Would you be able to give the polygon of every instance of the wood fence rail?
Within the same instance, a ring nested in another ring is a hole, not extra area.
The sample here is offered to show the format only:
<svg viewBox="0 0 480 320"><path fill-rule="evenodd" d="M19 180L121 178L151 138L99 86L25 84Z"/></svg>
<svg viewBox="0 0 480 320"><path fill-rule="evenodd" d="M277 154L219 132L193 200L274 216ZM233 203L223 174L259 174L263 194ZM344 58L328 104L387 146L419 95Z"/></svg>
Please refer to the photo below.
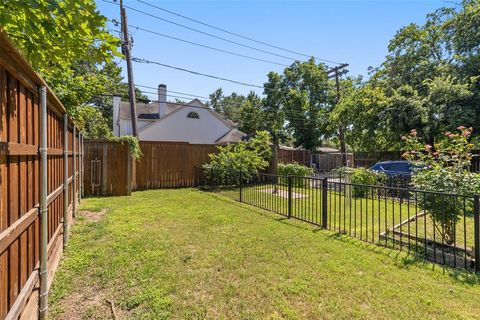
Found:
<svg viewBox="0 0 480 320"><path fill-rule="evenodd" d="M34 319L46 316L47 304L47 295L39 293L47 293L54 273L67 240L68 226L75 214L76 206L81 196L82 180L82 137L66 114L66 110L48 87L43 79L35 73L30 65L9 40L5 32L0 29L0 319Z"/></svg>
<svg viewBox="0 0 480 320"><path fill-rule="evenodd" d="M129 155L128 147L120 143L106 140L85 140L85 161L84 190L86 196L97 196L128 195L134 190L142 190L164 188L194 187L199 185L202 176L200 170L202 166L210 161L209 154L218 152L217 145L197 144L183 142L141 141L140 146L143 155L139 161L132 161ZM278 153L278 161L282 163L296 162L310 166L310 152L305 150L284 150L280 149Z"/></svg>

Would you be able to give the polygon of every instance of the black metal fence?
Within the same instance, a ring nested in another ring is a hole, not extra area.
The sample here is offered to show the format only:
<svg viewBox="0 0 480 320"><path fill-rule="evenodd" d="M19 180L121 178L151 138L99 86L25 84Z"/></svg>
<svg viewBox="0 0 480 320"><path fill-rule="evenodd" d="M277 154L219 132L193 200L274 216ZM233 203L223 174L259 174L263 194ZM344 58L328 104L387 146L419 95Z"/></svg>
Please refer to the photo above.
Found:
<svg viewBox="0 0 480 320"><path fill-rule="evenodd" d="M474 259L480 255L479 197L423 191L407 188L353 184L337 177L330 176L322 177L308 177L282 176L270 174L259 174L248 176L237 173L218 175L212 170L204 178L204 186L220 187L221 192L241 202L277 213L286 217L300 220L371 243L409 252L420 258L447 266L480 272L480 259Z"/></svg>

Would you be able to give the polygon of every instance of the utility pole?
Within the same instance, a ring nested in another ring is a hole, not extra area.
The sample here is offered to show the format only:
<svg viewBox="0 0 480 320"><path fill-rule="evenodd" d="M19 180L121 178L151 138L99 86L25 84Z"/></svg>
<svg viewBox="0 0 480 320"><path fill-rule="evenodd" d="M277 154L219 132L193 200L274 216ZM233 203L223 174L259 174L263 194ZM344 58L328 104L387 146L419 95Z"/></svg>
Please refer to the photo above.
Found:
<svg viewBox="0 0 480 320"><path fill-rule="evenodd" d="M329 79L335 78L336 86L336 99L335 103L338 104L340 100L341 95L340 94L340 82L339 77L349 72L345 69L349 64L342 64L335 67L328 71L327 70L327 75ZM342 162L342 166L347 166L347 154L345 138L345 129L341 123L339 126L339 133L340 147Z"/></svg>
<svg viewBox="0 0 480 320"><path fill-rule="evenodd" d="M135 90L133 74L133 70L131 56L131 48L132 42L129 36L128 31L128 26L126 12L123 6L123 2L124 1L120 0L121 29L123 35L122 44L122 51L125 56L127 65L127 69L129 94L129 98L132 127L132 135L137 138L137 124L136 111Z"/></svg>

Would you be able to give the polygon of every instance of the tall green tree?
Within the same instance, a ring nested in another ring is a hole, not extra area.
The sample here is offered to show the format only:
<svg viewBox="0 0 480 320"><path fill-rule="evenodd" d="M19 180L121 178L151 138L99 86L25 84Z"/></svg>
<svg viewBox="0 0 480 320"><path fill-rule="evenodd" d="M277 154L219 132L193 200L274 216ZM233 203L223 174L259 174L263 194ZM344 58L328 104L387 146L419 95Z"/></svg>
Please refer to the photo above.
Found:
<svg viewBox="0 0 480 320"><path fill-rule="evenodd" d="M108 33L106 23L107 19L98 12L94 0L45 0L41 1L25 0L11 0L0 2L0 24L26 56L36 71L40 73L51 87L73 117L76 117L78 108L96 95L105 91L105 82L108 81L102 72L102 65L111 61L114 56L121 56L117 51L119 39Z"/></svg>
<svg viewBox="0 0 480 320"><path fill-rule="evenodd" d="M325 66L322 64L316 64L313 58L305 62L301 62L297 61L285 69L282 75L272 72L268 76L268 81L264 86L266 113L272 115L270 121L276 130L280 130L285 124L285 129L291 132L294 140L293 142L295 146L312 150L321 145L322 137L331 133L328 120L331 107L329 100L329 86ZM284 123L280 122L284 119Z"/></svg>
<svg viewBox="0 0 480 320"><path fill-rule="evenodd" d="M224 116L224 118L229 119L235 122L239 122L242 105L246 101L246 97L242 95L235 92L229 95L224 95L222 88L219 88L209 95L210 100L209 107L218 113Z"/></svg>
<svg viewBox="0 0 480 320"><path fill-rule="evenodd" d="M401 148L400 136L407 134L411 129L416 129L419 136L433 146L437 138L445 131L452 131L460 125L476 128L480 127L480 49L479 35L480 17L480 0L464 0L460 5L453 8L441 8L427 15L425 23L421 25L412 24L400 29L390 42L388 48L389 52L384 63L372 71L372 76L367 82L355 87L351 92L343 96L331 117L336 121L343 121L347 127L347 141L357 151L370 151L374 149L393 150Z"/></svg>
<svg viewBox="0 0 480 320"><path fill-rule="evenodd" d="M239 117L239 129L247 134L252 135L256 132L264 128L263 120L262 105L262 100L255 92L251 91L246 98L245 102L242 104Z"/></svg>

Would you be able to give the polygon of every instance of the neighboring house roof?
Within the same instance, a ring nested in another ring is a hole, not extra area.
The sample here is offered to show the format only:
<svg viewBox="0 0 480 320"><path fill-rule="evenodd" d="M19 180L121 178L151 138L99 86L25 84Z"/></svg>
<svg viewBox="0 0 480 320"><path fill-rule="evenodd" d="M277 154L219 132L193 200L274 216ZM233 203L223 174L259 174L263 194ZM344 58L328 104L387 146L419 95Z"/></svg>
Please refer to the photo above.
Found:
<svg viewBox="0 0 480 320"><path fill-rule="evenodd" d="M214 116L227 126L228 128L233 129L235 128L235 124L232 120L225 119L216 112L206 106L197 99L195 99L188 103L183 105L175 104L175 108L169 112L168 109L168 105L172 103L167 103L167 112L165 116L149 124L143 128L139 130L139 132L143 131L150 127L155 125L179 111L185 108L197 108L201 107L208 111ZM244 133L241 134L245 135Z"/></svg>
<svg viewBox="0 0 480 320"><path fill-rule="evenodd" d="M159 119L159 114L157 113L152 114L148 113L146 114L139 114L138 117L140 119L150 120L154 120Z"/></svg>
<svg viewBox="0 0 480 320"><path fill-rule="evenodd" d="M338 153L341 151L339 150L334 148L326 147L319 147L315 150L317 150L317 152L322 153Z"/></svg>
<svg viewBox="0 0 480 320"><path fill-rule="evenodd" d="M246 135L246 134L234 128L229 131L223 136L218 139L215 143L220 145L224 144L240 142Z"/></svg>
<svg viewBox="0 0 480 320"><path fill-rule="evenodd" d="M146 117L142 118L138 115L155 114L159 114L159 102L153 102L148 104L142 103L136 103L136 109L137 117L141 119L147 119ZM120 106L119 114L119 118L127 120L131 119L130 114L130 106L129 102L121 101ZM167 102L167 107L166 114L168 114L183 106L179 104Z"/></svg>

